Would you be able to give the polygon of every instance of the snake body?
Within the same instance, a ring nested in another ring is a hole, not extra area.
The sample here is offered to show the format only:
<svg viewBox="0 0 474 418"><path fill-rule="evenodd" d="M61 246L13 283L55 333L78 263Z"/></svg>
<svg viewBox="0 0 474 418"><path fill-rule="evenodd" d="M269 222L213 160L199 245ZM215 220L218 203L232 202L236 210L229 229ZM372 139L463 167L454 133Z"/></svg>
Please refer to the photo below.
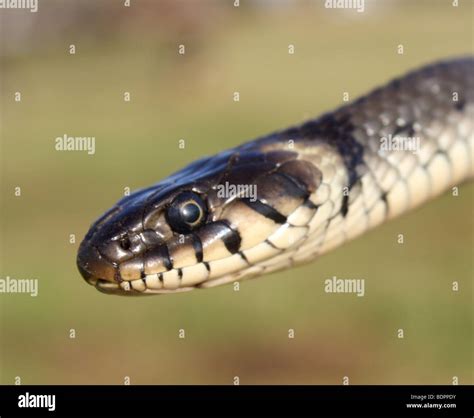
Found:
<svg viewBox="0 0 474 418"><path fill-rule="evenodd" d="M384 222L409 210L472 177L474 156L474 59L469 57L431 64L394 80L349 104L306 123L255 140L193 163L155 185L126 196L94 223L80 246L77 261L80 272L87 281L103 292L124 295L137 295L171 293L219 285L279 270L312 260L347 241ZM223 188L239 192L221 194ZM248 196L248 190L255 190L255 195Z"/></svg>

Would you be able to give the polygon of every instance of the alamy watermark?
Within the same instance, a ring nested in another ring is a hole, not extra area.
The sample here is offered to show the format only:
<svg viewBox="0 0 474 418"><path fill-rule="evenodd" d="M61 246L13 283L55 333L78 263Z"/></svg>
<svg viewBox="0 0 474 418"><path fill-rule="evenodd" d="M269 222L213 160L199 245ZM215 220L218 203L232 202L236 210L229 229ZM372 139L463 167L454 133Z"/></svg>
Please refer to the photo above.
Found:
<svg viewBox="0 0 474 418"><path fill-rule="evenodd" d="M407 151L411 152L415 155L420 149L420 137L416 136L403 136L388 134L390 135L380 138L380 150L385 152L398 151Z"/></svg>
<svg viewBox="0 0 474 418"><path fill-rule="evenodd" d="M5 278L0 280L0 293L26 293L31 295L29 296L36 297L38 294L38 279L16 279L9 276Z"/></svg>
<svg viewBox="0 0 474 418"><path fill-rule="evenodd" d="M28 9L30 12L35 13L38 11L38 0L0 0L0 9Z"/></svg>
<svg viewBox="0 0 474 418"><path fill-rule="evenodd" d="M365 8L365 4L364 0L325 0L325 8L332 9L354 9L358 12L360 13L364 12Z"/></svg>
<svg viewBox="0 0 474 418"><path fill-rule="evenodd" d="M60 136L55 139L55 147L56 151L86 151L90 155L95 154L95 137L73 137L66 134Z"/></svg>
<svg viewBox="0 0 474 418"><path fill-rule="evenodd" d="M365 294L365 279L341 279L334 276L330 279L324 281L325 287L324 289L326 293L353 293L362 298Z"/></svg>
<svg viewBox="0 0 474 418"><path fill-rule="evenodd" d="M227 181L223 184L219 184L217 187L217 197L225 199L231 199L235 197L242 198L248 198L251 202L255 202L257 199L257 185L241 184L229 184Z"/></svg>
<svg viewBox="0 0 474 418"><path fill-rule="evenodd" d="M55 411L55 395L36 395L26 392L26 393L18 396L18 408L46 408L50 411Z"/></svg>

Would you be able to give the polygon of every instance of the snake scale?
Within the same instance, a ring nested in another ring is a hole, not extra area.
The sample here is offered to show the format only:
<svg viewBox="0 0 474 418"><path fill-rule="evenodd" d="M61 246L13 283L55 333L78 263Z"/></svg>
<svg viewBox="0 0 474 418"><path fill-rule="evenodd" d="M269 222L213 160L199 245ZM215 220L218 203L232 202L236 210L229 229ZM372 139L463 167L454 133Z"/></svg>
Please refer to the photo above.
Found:
<svg viewBox="0 0 474 418"><path fill-rule="evenodd" d="M280 131L194 162L158 183L124 197L93 224L80 246L77 259L78 268L85 279L102 292L123 295L138 295L171 293L215 286L276 271L309 261L376 226L415 207L473 176L474 144L474 58L466 57L435 63L409 73L332 112L298 126Z"/></svg>

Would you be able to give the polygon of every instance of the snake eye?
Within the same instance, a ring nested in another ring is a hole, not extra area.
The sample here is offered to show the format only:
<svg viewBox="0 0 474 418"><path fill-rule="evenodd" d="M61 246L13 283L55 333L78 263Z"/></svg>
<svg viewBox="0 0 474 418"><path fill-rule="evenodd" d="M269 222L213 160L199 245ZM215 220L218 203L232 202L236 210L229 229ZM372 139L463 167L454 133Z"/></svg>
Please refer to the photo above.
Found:
<svg viewBox="0 0 474 418"><path fill-rule="evenodd" d="M205 221L207 210L204 202L198 194L190 192L184 192L177 196L171 204L166 213L168 222L174 231L180 233L186 233L200 226Z"/></svg>

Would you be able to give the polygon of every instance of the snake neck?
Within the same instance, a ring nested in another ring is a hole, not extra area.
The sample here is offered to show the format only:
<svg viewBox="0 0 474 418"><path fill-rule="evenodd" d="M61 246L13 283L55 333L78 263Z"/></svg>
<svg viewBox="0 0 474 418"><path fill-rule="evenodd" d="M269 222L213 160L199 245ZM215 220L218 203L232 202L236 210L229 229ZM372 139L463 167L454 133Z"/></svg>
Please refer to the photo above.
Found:
<svg viewBox="0 0 474 418"><path fill-rule="evenodd" d="M473 177L474 171L474 59L464 59L426 67L394 81L351 104L303 125L281 132L276 141L262 142L263 149L288 148L297 151L299 159L307 161L314 165L322 175L320 185L310 198L318 209L309 223L308 238L295 247L292 264L309 261L376 226L408 211Z"/></svg>

